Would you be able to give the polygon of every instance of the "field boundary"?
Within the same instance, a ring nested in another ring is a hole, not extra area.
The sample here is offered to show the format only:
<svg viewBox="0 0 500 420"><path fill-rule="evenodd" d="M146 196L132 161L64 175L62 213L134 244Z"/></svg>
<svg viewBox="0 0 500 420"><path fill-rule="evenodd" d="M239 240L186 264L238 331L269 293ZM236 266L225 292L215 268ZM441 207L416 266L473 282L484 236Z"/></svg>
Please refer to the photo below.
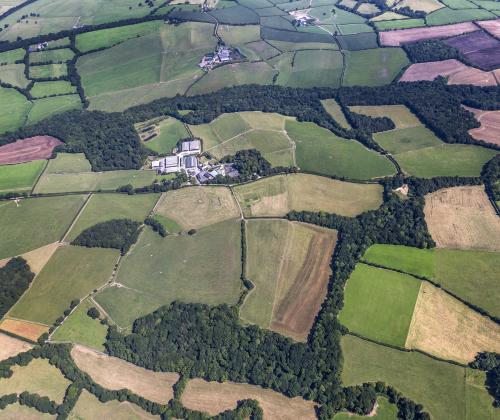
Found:
<svg viewBox="0 0 500 420"><path fill-rule="evenodd" d="M90 192L87 197L84 203L78 212L67 230L60 241L59 242L64 244L64 241L75 225L76 224L87 205L93 195Z"/></svg>

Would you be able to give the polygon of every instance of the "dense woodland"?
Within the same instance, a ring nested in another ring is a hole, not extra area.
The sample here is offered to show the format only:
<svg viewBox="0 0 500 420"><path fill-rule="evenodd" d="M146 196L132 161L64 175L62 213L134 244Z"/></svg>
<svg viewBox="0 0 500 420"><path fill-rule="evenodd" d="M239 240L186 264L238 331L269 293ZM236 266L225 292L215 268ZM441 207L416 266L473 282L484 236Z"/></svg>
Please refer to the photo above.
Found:
<svg viewBox="0 0 500 420"><path fill-rule="evenodd" d="M413 63L419 63L437 61L441 61L451 59L456 59L466 63L465 57L456 48L451 46L440 40L425 40L412 43L403 44L403 47L409 58Z"/></svg>
<svg viewBox="0 0 500 420"><path fill-rule="evenodd" d="M4 316L8 311L17 301L29 286L34 277L34 273L32 273L28 264L22 257L17 257L11 259L4 267L0 268L0 318Z"/></svg>

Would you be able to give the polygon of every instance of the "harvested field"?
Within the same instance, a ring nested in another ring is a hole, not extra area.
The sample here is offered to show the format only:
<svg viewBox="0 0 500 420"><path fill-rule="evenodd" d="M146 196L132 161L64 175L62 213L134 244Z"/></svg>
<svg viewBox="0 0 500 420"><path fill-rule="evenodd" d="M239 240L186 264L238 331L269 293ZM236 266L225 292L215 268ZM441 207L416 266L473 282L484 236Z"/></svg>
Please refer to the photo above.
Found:
<svg viewBox="0 0 500 420"><path fill-rule="evenodd" d="M32 272L38 274L49 260L55 252L60 245L60 242L55 242L47 245L24 254L22 256L28 263Z"/></svg>
<svg viewBox="0 0 500 420"><path fill-rule="evenodd" d="M0 330L14 334L32 341L36 341L41 335L49 330L49 326L30 322L21 320L5 318L0 324Z"/></svg>
<svg viewBox="0 0 500 420"><path fill-rule="evenodd" d="M449 60L412 64L404 73L399 80L401 82L412 82L422 80L433 80L439 76L448 77L448 84L470 84L480 86L497 86L497 80L492 72L488 72L468 66L454 59Z"/></svg>
<svg viewBox="0 0 500 420"><path fill-rule="evenodd" d="M395 129L402 129L415 127L423 124L405 105L383 105L381 106L350 106L349 108L352 112L368 116L373 118L382 117L386 117L391 119L395 125Z"/></svg>
<svg viewBox="0 0 500 420"><path fill-rule="evenodd" d="M477 353L483 351L500 352L500 326L494 322L474 311L442 290L426 282L423 282L416 303L405 346L407 349L416 348L444 359L467 363L471 362Z"/></svg>
<svg viewBox="0 0 500 420"><path fill-rule="evenodd" d="M115 357L111 357L94 351L80 345L76 345L71 352L71 356L79 368L91 376L94 381L106 388L112 390L119 390L125 388L145 398L163 405L173 398L173 391L172 386L178 381L179 377L178 373L160 372L156 372L147 370Z"/></svg>
<svg viewBox="0 0 500 420"><path fill-rule="evenodd" d="M200 379L194 379L189 381L181 397L181 403L188 409L203 411L211 415L215 415L227 410L236 408L237 402L243 399L254 399L258 401L264 412L264 418L276 420L299 419L316 419L314 404L313 402L305 400L299 397L289 398L277 392L252 385L229 382L220 383L216 382L210 382Z"/></svg>
<svg viewBox="0 0 500 420"><path fill-rule="evenodd" d="M455 48L473 65L485 70L491 70L500 66L500 41L482 30L470 33L445 40L445 43Z"/></svg>
<svg viewBox="0 0 500 420"><path fill-rule="evenodd" d="M500 250L500 220L496 214L482 186L467 186L465 187L455 187L443 189L427 195L425 199L425 218L430 232L438 247L469 249Z"/></svg>
<svg viewBox="0 0 500 420"><path fill-rule="evenodd" d="M399 46L406 43L429 39L434 39L444 37L450 37L455 35L459 35L470 32L477 31L478 27L472 22L464 22L455 24L438 26L423 28L415 28L383 32L379 33L381 46Z"/></svg>
<svg viewBox="0 0 500 420"><path fill-rule="evenodd" d="M500 145L500 111L485 111L477 109L467 107L466 109L473 113L478 122L482 125L478 128L469 130L469 134L475 139L484 141L490 143Z"/></svg>
<svg viewBox="0 0 500 420"><path fill-rule="evenodd" d="M4 360L17 355L18 354L30 350L33 346L23 341L9 336L5 334L0 334L0 361Z"/></svg>
<svg viewBox="0 0 500 420"><path fill-rule="evenodd" d="M42 413L33 408L32 408L17 403L13 404L9 404L6 408L2 410L2 420L18 420L20 419L25 420L52 420L56 417L46 413Z"/></svg>
<svg viewBox="0 0 500 420"><path fill-rule="evenodd" d="M479 21L478 20L477 24L482 27L485 31L489 32L492 35L498 38L500 38L500 19L495 19L497 20Z"/></svg>
<svg viewBox="0 0 500 420"><path fill-rule="evenodd" d="M204 187L198 187L184 188L168 192L162 196L155 210L155 213L173 220L186 230L199 228L220 222L226 220L239 218L239 212L236 202L228 188L224 187Z"/></svg>
<svg viewBox="0 0 500 420"><path fill-rule="evenodd" d="M37 136L28 138L11 143L0 147L0 164L10 164L27 162L33 160L48 159L52 154L53 149L63 143L59 140L50 136Z"/></svg>

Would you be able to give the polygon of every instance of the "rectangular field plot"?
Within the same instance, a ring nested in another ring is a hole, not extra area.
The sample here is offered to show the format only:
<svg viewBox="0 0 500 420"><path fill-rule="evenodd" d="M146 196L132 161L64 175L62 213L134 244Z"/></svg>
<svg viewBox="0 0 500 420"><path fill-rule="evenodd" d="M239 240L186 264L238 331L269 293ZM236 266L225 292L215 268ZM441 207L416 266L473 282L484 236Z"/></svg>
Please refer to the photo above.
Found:
<svg viewBox="0 0 500 420"><path fill-rule="evenodd" d="M55 159L50 159L44 174L55 174L72 173L91 172L91 164L86 158L84 153L58 153Z"/></svg>
<svg viewBox="0 0 500 420"><path fill-rule="evenodd" d="M345 290L344 301L344 306L339 315L339 321L351 330L368 338L394 345L404 347L418 294L422 282L413 277L382 269L375 268L364 264L358 264L348 280Z"/></svg>
<svg viewBox="0 0 500 420"><path fill-rule="evenodd" d="M82 231L96 224L114 219L129 219L140 222L144 221L154 206L160 195L158 194L128 195L115 193L113 194L93 194L90 198L75 224L69 233L65 240L69 242L73 241Z"/></svg>
<svg viewBox="0 0 500 420"><path fill-rule="evenodd" d="M10 333L28 340L35 342L43 334L48 332L50 326L24 321L14 319L4 318L0 325L0 330L5 332Z"/></svg>
<svg viewBox="0 0 500 420"><path fill-rule="evenodd" d="M422 125L419 119L404 105L382 105L380 106L350 106L349 108L352 112L368 116L373 118L382 117L390 118L393 122L396 129L402 129L414 127Z"/></svg>
<svg viewBox="0 0 500 420"><path fill-rule="evenodd" d="M48 96L69 94L76 93L76 87L72 85L67 81L51 81L47 82L36 82L30 91L31 95L35 98L40 98Z"/></svg>
<svg viewBox="0 0 500 420"><path fill-rule="evenodd" d="M326 112L342 127L348 129L352 129L344 114L339 104L333 99L327 99L321 101L322 104Z"/></svg>
<svg viewBox="0 0 500 420"><path fill-rule="evenodd" d="M52 324L69 307L71 300L83 298L94 289L100 287L108 280L117 261L119 254L117 250L97 248L87 248L71 246L65 246L59 248L34 281L30 288L10 311L9 315L13 317L41 323Z"/></svg>
<svg viewBox="0 0 500 420"><path fill-rule="evenodd" d="M63 76L67 76L67 64L47 64L45 65L38 65L29 67L29 75L30 79L44 79L49 78L54 79L59 78Z"/></svg>
<svg viewBox="0 0 500 420"><path fill-rule="evenodd" d="M356 141L342 138L337 136L331 132L312 123L304 123L288 120L285 127L289 136L296 143L296 156L298 168L323 174L358 179L368 179L390 175L395 172L395 168L387 158L375 152L369 150ZM357 165L351 165L354 160Z"/></svg>
<svg viewBox="0 0 500 420"><path fill-rule="evenodd" d="M247 322L255 323L264 328L270 329L298 340L306 339L315 317L326 295L329 277L331 273L330 262L337 237L336 231L312 227L307 225L277 220L252 220L247 223L247 276L255 285L242 306L240 312L240 317Z"/></svg>
<svg viewBox="0 0 500 420"><path fill-rule="evenodd" d="M303 211L322 211L347 216L355 216L365 211L375 209L382 203L382 190L379 185L371 184L358 184L334 180L329 178L306 174L292 174L270 177L248 184L236 186L234 190L245 217L260 216L285 216L290 210Z"/></svg>
<svg viewBox="0 0 500 420"><path fill-rule="evenodd" d="M173 235L163 238L148 228L144 229L138 242L122 262L117 275L117 287L108 288L95 299L120 326L128 326L138 317L154 310L160 306L176 300L187 302L197 302L215 305L224 303L233 304L237 301L242 287L240 277L241 271L240 222L235 220L215 224L199 230L193 235Z"/></svg>
<svg viewBox="0 0 500 420"><path fill-rule="evenodd" d="M74 53L71 49L67 48L63 48L61 49L49 50L29 53L29 57L30 63L38 64L39 63L63 63L69 61L74 57Z"/></svg>
<svg viewBox="0 0 500 420"><path fill-rule="evenodd" d="M22 254L60 240L70 225L85 201L85 196L81 195L72 195L74 196L33 198L21 200L17 203L13 201L0 203L0 228L2 232L0 236L0 258L9 257Z"/></svg>
<svg viewBox="0 0 500 420"><path fill-rule="evenodd" d="M81 109L83 106L80 99L80 96L76 94L67 95L43 98L34 100L33 105L29 111L27 123L34 123L55 114L64 112L73 109Z"/></svg>
<svg viewBox="0 0 500 420"><path fill-rule="evenodd" d="M0 165L0 193L30 191L46 164L46 160L35 160L37 161L8 165Z"/></svg>
<svg viewBox="0 0 500 420"><path fill-rule="evenodd" d="M14 64L17 62L23 61L26 51L22 48L11 50L0 53L0 63L10 64Z"/></svg>

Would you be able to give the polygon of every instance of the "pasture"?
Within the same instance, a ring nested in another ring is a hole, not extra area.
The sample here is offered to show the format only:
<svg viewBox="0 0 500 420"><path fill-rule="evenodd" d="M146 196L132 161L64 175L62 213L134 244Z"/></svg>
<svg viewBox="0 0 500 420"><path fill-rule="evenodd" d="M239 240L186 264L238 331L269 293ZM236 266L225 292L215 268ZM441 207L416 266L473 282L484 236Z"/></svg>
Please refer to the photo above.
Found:
<svg viewBox="0 0 500 420"><path fill-rule="evenodd" d="M382 190L380 186L375 184L362 184L350 183L308 174L290 174L270 177L251 183L234 187L235 195L239 202L245 217L273 216L282 217L292 210L303 211L322 211L347 216L355 216L365 211L375 209L382 203Z"/></svg>
<svg viewBox="0 0 500 420"><path fill-rule="evenodd" d="M438 247L481 250L500 251L500 222L482 186L449 187L426 195L424 212L429 231Z"/></svg>
<svg viewBox="0 0 500 420"><path fill-rule="evenodd" d="M78 345L71 350L71 355L76 364L81 370L90 375L95 382L107 389L114 390L119 390L125 388L151 401L161 404L165 404L173 398L173 385L179 380L179 374L166 372L157 372L145 369L115 357L108 356Z"/></svg>
<svg viewBox="0 0 500 420"><path fill-rule="evenodd" d="M187 384L181 398L181 403L187 408L205 412L212 416L216 415L224 411L236 408L238 401L245 399L254 399L258 401L264 413L264 418L283 420L294 418L299 419L309 419L311 420L316 418L314 406L313 402L305 400L299 397L290 398L269 389L264 389L259 386L229 382L210 382L200 379L191 379Z"/></svg>
<svg viewBox="0 0 500 420"><path fill-rule="evenodd" d="M76 94L69 94L71 95L66 95L37 99L32 102L32 106L28 114L27 123L31 124L35 123L52 115L74 109L81 109L83 106L80 99L80 96Z"/></svg>
<svg viewBox="0 0 500 420"><path fill-rule="evenodd" d="M53 174L72 173L91 172L91 166L90 162L86 159L85 154L81 153L57 153L56 159L50 159L44 174Z"/></svg>
<svg viewBox="0 0 500 420"><path fill-rule="evenodd" d="M145 228L136 244L123 260L117 274L117 287L107 289L95 298L117 324L123 327L128 326L137 318L175 300L186 302L197 302L215 305L224 303L233 304L237 301L242 287L240 279L241 270L240 221L230 220L199 229L194 235L167 236L163 238L149 228Z"/></svg>
<svg viewBox="0 0 500 420"><path fill-rule="evenodd" d="M69 307L71 301L75 299L81 299L93 290L101 286L108 280L117 261L119 255L118 250L98 248L87 248L72 246L63 246L58 249L34 281L29 289L9 312L9 316L50 325Z"/></svg>
<svg viewBox="0 0 500 420"><path fill-rule="evenodd" d="M61 63L70 61L74 57L74 53L71 49L67 48L61 48L59 49L39 51L30 53L29 56L30 63L36 64L45 63Z"/></svg>
<svg viewBox="0 0 500 420"><path fill-rule="evenodd" d="M0 53L0 63L10 64L14 64L19 61L22 61L26 55L26 51L22 48L18 48Z"/></svg>
<svg viewBox="0 0 500 420"><path fill-rule="evenodd" d="M401 153L428 148L433 148L433 150L440 146L445 146L442 141L438 139L432 131L428 129L419 122L419 126L392 130L376 133L373 136L375 141L386 150L398 159L399 154ZM446 161L441 162L442 166L446 166ZM418 157L417 153L414 154Z"/></svg>
<svg viewBox="0 0 500 420"><path fill-rule="evenodd" d="M346 129L352 129L344 114L339 104L333 99L326 99L321 101L322 104L326 112L342 127Z"/></svg>
<svg viewBox="0 0 500 420"><path fill-rule="evenodd" d="M41 98L54 95L62 95L76 93L76 87L72 85L67 81L49 81L47 82L36 82L33 86L30 91L31 95L35 98Z"/></svg>
<svg viewBox="0 0 500 420"><path fill-rule="evenodd" d="M296 145L296 157L298 167L304 170L331 176L344 177L354 179L369 179L391 175L395 172L395 168L387 158L373 151L367 149L355 140L350 140L339 137L331 132L312 123L287 120L285 126L286 131ZM358 163L352 166L352 160Z"/></svg>
<svg viewBox="0 0 500 420"><path fill-rule="evenodd" d="M38 274L49 260L57 249L62 244L59 242L54 242L23 254L21 255L27 262L30 267L30 269L33 273Z"/></svg>
<svg viewBox="0 0 500 420"><path fill-rule="evenodd" d="M32 104L26 99L26 97L14 89L8 88L0 87L0 135L8 131L13 131L20 127L24 124L27 114Z"/></svg>
<svg viewBox="0 0 500 420"><path fill-rule="evenodd" d="M383 269L376 268L363 264L358 264L348 280L344 291L344 306L339 315L340 322L352 331L371 339L400 347L404 347L418 294L421 286L421 281L410 276Z"/></svg>
<svg viewBox="0 0 500 420"><path fill-rule="evenodd" d="M33 408L24 405L20 405L18 402L14 404L9 404L6 408L2 410L2 416L7 420L15 420L19 419L28 420L50 420L55 417L47 413L42 413Z"/></svg>
<svg viewBox="0 0 500 420"><path fill-rule="evenodd" d="M82 231L99 223L115 219L128 219L140 222L144 221L153 208L160 195L158 194L130 195L111 193L109 194L93 194L89 199L84 209L79 216L78 219L65 239L68 242L73 241Z"/></svg>
<svg viewBox="0 0 500 420"><path fill-rule="evenodd" d="M0 203L0 227L2 231L0 238L0 258L16 256L60 240L72 222L74 218L84 203L85 196L81 195L72 195L74 196L33 198L21 200L17 203L13 201Z"/></svg>
<svg viewBox="0 0 500 420"><path fill-rule="evenodd" d="M55 64L50 64L31 66L29 68L29 79L45 79L49 78L51 79L55 79L59 78L63 76L67 76L67 64L57 63Z"/></svg>
<svg viewBox="0 0 500 420"><path fill-rule="evenodd" d="M167 192L163 194L155 210L155 214L165 217L172 220L180 226L182 230L197 229L227 220L239 218L240 214L235 200L232 195L230 189L226 187L210 186L197 186L195 187L183 188Z"/></svg>
<svg viewBox="0 0 500 420"><path fill-rule="evenodd" d="M183 123L174 118L168 117L162 120L151 122L148 121L140 124L136 124L136 128L141 138L144 142L145 146L154 151L161 154L170 154L180 139L188 138L189 134L186 129ZM145 140L154 133L156 135L153 139ZM153 127L152 130L145 131L145 129L149 127Z"/></svg>
<svg viewBox="0 0 500 420"><path fill-rule="evenodd" d="M37 160L35 161L6 165L0 165L0 193L13 192L23 192L30 191L46 165L46 160Z"/></svg>
<svg viewBox="0 0 500 420"><path fill-rule="evenodd" d="M349 108L352 112L368 116L373 118L382 117L386 117L391 119L395 125L395 129L403 129L420 126L422 124L418 118L404 105L383 105L379 106L350 106Z"/></svg>
<svg viewBox="0 0 500 420"><path fill-rule="evenodd" d="M500 326L493 321L479 314L440 289L424 281L415 305L415 309L405 345L406 349L417 348L435 356L448 360L454 360L466 364L474 360L476 353L485 351L500 352Z"/></svg>
<svg viewBox="0 0 500 420"><path fill-rule="evenodd" d="M33 346L29 344L24 341L17 339L5 334L0 333L0 361L13 357L23 352L30 350Z"/></svg>
<svg viewBox="0 0 500 420"><path fill-rule="evenodd" d="M370 414L370 420L394 420L397 418L397 414L398 410L396 405L389 403L388 399L384 397L377 397L376 408L374 415ZM366 419L366 416L357 415L352 413L340 412L333 417L333 420L357 420Z"/></svg>
<svg viewBox="0 0 500 420"><path fill-rule="evenodd" d="M16 87L25 88L28 86L29 82L24 73L24 64L11 64L9 65L4 65L0 67L0 80L5 83L11 84L11 85Z"/></svg>
<svg viewBox="0 0 500 420"><path fill-rule="evenodd" d="M47 333L49 328L48 326L14 319L4 318L0 325L0 330L5 332L10 333L28 340L35 342L42 334Z"/></svg>
<svg viewBox="0 0 500 420"><path fill-rule="evenodd" d="M255 285L242 306L239 314L243 321L254 323L301 341L306 339L320 306L326 295L329 276L331 275L330 262L337 238L336 231L318 228L303 224L279 220L249 220L247 224L247 276Z"/></svg>

